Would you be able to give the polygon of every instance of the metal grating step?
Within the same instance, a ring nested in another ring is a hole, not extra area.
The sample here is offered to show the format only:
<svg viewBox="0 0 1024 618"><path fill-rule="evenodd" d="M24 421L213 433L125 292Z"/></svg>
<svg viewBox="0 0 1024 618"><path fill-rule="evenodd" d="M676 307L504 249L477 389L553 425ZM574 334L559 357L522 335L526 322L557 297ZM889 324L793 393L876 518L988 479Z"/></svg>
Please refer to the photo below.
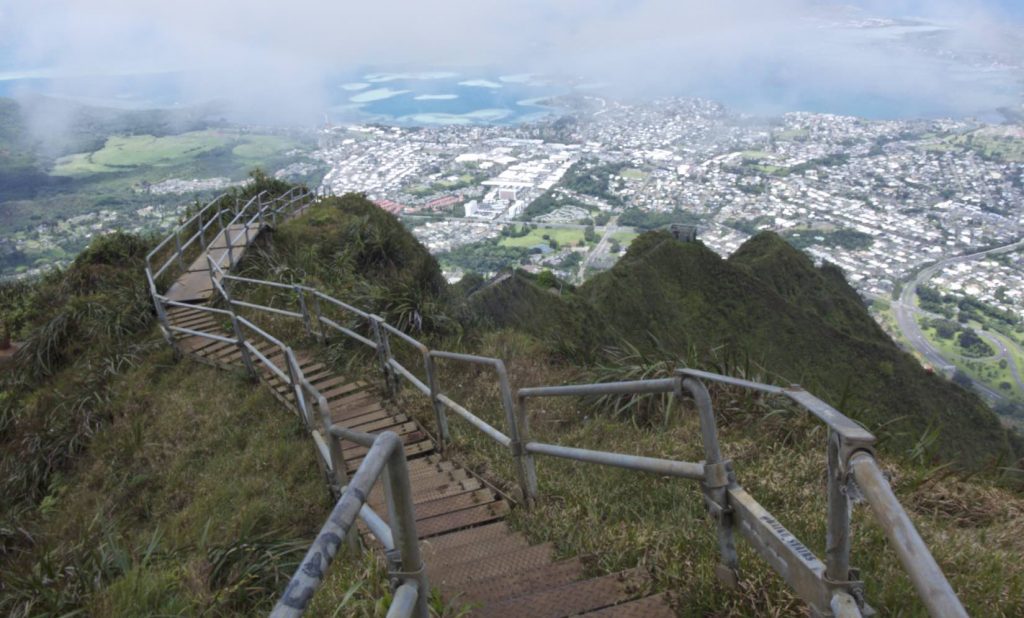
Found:
<svg viewBox="0 0 1024 618"><path fill-rule="evenodd" d="M611 606L636 598L641 590L649 581L645 574L637 569L581 581L574 582L555 588L530 593L485 605L477 614L501 618L561 618Z"/></svg>
<svg viewBox="0 0 1024 618"><path fill-rule="evenodd" d="M510 576L505 575L474 581L469 586L441 587L446 597L457 598L462 602L486 603L563 585L578 580L582 577L583 567L581 562L576 558L557 562Z"/></svg>
<svg viewBox="0 0 1024 618"><path fill-rule="evenodd" d="M585 616L605 618L674 618L677 614L671 609L666 595L662 593L583 614Z"/></svg>
<svg viewBox="0 0 1024 618"><path fill-rule="evenodd" d="M532 570L550 564L553 553L553 547L550 543L525 548L498 556L491 556L473 561L441 568L434 571L430 579L433 584L444 587L458 586L464 588L471 588L471 582L499 576L506 576Z"/></svg>

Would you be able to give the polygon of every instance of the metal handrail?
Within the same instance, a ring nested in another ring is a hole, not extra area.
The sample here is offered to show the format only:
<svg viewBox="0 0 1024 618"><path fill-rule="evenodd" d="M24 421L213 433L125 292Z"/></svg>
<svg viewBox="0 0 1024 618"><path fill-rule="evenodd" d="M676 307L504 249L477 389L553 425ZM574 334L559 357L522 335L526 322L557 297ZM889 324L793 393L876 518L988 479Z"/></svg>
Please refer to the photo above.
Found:
<svg viewBox="0 0 1024 618"><path fill-rule="evenodd" d="M393 512L393 541L400 549L400 568L391 570L402 581L395 594L388 616L428 618L427 593L429 587L420 553L418 536L416 532L412 493L403 442L397 434L386 431L363 440L366 434L338 429L340 436L369 448L348 486L342 493L330 515L289 582L270 615L275 618L301 616L325 578L328 568L340 549L341 544L351 531L378 479L386 474L388 491Z"/></svg>
<svg viewBox="0 0 1024 618"><path fill-rule="evenodd" d="M213 282L228 302L234 322L253 330L284 350L292 376L275 367L278 376L296 389L296 405L312 427L312 412L305 404L306 394L320 411L322 429L313 431L314 437L328 447L320 451L339 487L343 487L345 471L338 440L343 438L362 444L374 437L331 424L327 403L301 373L289 348L248 320L233 313L236 306L304 320L309 335L315 320L319 340L327 340L325 325L377 351L389 395L397 393L396 375L402 376L430 398L437 416L441 449L449 439L445 410L450 409L477 429L510 450L516 461L522 497L527 507L537 497L535 454L700 481L708 510L717 521L721 562L718 573L721 580L735 583L738 561L733 543L734 529L746 538L754 548L819 615L858 616L867 606L863 598L863 584L855 580L856 571L850 568L850 502L848 485L858 484L898 554L919 596L933 616L966 616L962 606L876 464L873 451L874 436L863 427L799 386L781 387L683 367L670 378L634 381L521 388L513 396L502 359L434 350L377 316L309 287L228 275L211 259L211 277L216 269L220 279L294 290L300 311L290 311L232 299L217 280ZM721 456L712 402L704 381L786 397L827 425L828 499L826 558L824 564L737 484L731 463ZM701 462L687 462L576 448L530 440L526 402L530 398L652 393L688 394L696 401L706 459ZM440 359L490 365L498 374L508 428L503 433L441 391L435 361ZM392 334L417 350L424 359L426 383L398 361L391 352L389 338ZM367 321L373 332L372 340L322 315L321 300ZM256 217L270 210L279 214L284 207L274 207L260 204ZM307 293L314 300L315 317L311 315L305 301ZM269 363L249 342L243 342L259 359ZM161 301L150 278L155 301ZM246 213L252 201L235 216Z"/></svg>

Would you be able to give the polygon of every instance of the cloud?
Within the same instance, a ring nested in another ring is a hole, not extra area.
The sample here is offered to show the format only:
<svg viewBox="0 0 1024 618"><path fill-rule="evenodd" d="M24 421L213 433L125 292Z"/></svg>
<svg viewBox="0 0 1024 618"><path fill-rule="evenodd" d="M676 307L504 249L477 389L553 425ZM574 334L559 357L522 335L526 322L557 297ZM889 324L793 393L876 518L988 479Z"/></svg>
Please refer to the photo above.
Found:
<svg viewBox="0 0 1024 618"><path fill-rule="evenodd" d="M719 0L715 2L684 0L449 0L443 3L379 0L371 3L251 0L243 7L235 0L177 0L173 2L140 2L136 0L18 0L0 10L0 34L12 69L45 70L66 76L181 71L179 86L183 100L228 99L240 113L258 116L269 113L281 121L319 120L338 84L328 77L346 71L394 69L396 75L420 75L439 69L479 73L482 66L500 72L532 73L612 84L616 95L701 94L746 100L752 108L784 109L815 96L931 97L963 110L1005 103L1015 95L994 72L982 77L958 70L979 59L995 59L1007 66L1021 65L1020 37L1006 26L1006 13L998 3L930 2L866 0L853 7L816 0ZM848 27L876 14L890 18L921 14L943 27L936 35L895 27ZM94 97L106 88L98 79Z"/></svg>

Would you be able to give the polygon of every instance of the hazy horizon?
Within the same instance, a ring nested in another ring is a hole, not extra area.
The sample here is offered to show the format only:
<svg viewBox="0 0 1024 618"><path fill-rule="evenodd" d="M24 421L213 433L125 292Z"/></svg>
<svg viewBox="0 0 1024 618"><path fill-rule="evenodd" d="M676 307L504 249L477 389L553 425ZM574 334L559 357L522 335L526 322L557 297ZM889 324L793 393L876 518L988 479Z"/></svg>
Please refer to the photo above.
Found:
<svg viewBox="0 0 1024 618"><path fill-rule="evenodd" d="M558 88L570 83L599 83L604 94L638 100L669 95L708 96L742 112L829 111L872 117L965 116L990 113L998 107L1020 105L1024 88L1024 10L1010 2L862 2L855 4L800 0L766 3L732 0L713 5L663 0L500 4L459 0L438 7L388 0L370 6L342 7L304 0L287 4L254 3L241 10L234 2L187 0L170 5L143 6L123 0L100 0L82 8L69 0L42 0L21 6L0 6L0 92L8 95L35 92L100 104L132 106L192 105L213 100L226 102L232 115L252 121L308 124L339 108L375 107L343 87L370 72L453 71L465 82L492 81L502 74L539 74ZM407 76L402 94L419 101L418 109L441 109L458 95ZM493 111L484 100L479 111Z"/></svg>

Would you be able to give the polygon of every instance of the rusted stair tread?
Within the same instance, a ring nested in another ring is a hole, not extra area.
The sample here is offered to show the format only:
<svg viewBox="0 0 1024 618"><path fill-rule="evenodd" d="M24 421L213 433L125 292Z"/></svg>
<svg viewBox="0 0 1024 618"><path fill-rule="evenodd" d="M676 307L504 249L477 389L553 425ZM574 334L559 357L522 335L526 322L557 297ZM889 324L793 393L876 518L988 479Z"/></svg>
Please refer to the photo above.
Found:
<svg viewBox="0 0 1024 618"><path fill-rule="evenodd" d="M330 401L339 398L344 395L357 391L360 392L368 386L365 382L359 381L334 387L322 393L324 397Z"/></svg>
<svg viewBox="0 0 1024 618"><path fill-rule="evenodd" d="M468 589L472 587L472 582L502 575L509 575L539 568L550 564L553 551L553 544L540 544L497 556L493 555L476 560L440 568L430 574L429 578L432 584L440 586L457 586ZM427 568L432 569L428 563Z"/></svg>
<svg viewBox="0 0 1024 618"><path fill-rule="evenodd" d="M379 411L348 420L338 426L368 432L378 432L383 430L374 428L383 423L386 427L397 422L405 422L401 419L408 420L404 415L397 419L383 411Z"/></svg>
<svg viewBox="0 0 1024 618"><path fill-rule="evenodd" d="M498 601L536 591L556 587L579 580L583 572L583 564L576 558L572 558L509 576L502 575L482 580L477 580L468 586L441 587L445 597L463 602L484 603Z"/></svg>
<svg viewBox="0 0 1024 618"><path fill-rule="evenodd" d="M353 408L366 405L372 403L379 405L379 400L374 393L367 391L360 391L355 393L349 394L330 401L330 406L332 410L336 409Z"/></svg>
<svg viewBox="0 0 1024 618"><path fill-rule="evenodd" d="M364 456L370 450L368 447L346 441L342 441L342 451L346 460ZM426 440L426 436L418 428L414 423L409 423L412 429L402 433L398 433L404 444L409 445L418 443Z"/></svg>
<svg viewBox="0 0 1024 618"><path fill-rule="evenodd" d="M218 314L210 312L198 312L200 313L188 315L169 317L170 323L175 325L184 324L190 324L209 321L215 321L219 318L223 318L222 314Z"/></svg>
<svg viewBox="0 0 1024 618"><path fill-rule="evenodd" d="M478 506L417 522L417 532L422 539L490 522L505 516L509 510L508 504L503 499L489 504Z"/></svg>
<svg viewBox="0 0 1024 618"><path fill-rule="evenodd" d="M347 381L346 377L333 374L329 370L318 374L307 375L307 380L323 395L330 389L338 385L343 384Z"/></svg>
<svg viewBox="0 0 1024 618"><path fill-rule="evenodd" d="M672 618L676 615L669 605L665 593L661 593L649 596L613 606L589 612L582 615L605 618Z"/></svg>
<svg viewBox="0 0 1024 618"><path fill-rule="evenodd" d="M369 433L388 431L399 431L407 425L411 424L415 426L415 423L410 423L405 415L393 416L382 414L378 418L369 420L361 420L355 424L347 424L348 427Z"/></svg>
<svg viewBox="0 0 1024 618"><path fill-rule="evenodd" d="M577 614L618 604L636 597L647 576L637 569L585 580L569 583L558 587L529 593L486 605L478 614L482 615L505 618L560 618Z"/></svg>
<svg viewBox="0 0 1024 618"><path fill-rule="evenodd" d="M345 378L341 377L334 377L329 380L323 380L321 377L321 384L316 384L311 376L306 375L306 379L319 391L321 395L326 397L326 393L325 390L336 386L336 385L345 383ZM334 375L329 372L324 372L322 376L329 376ZM308 373L303 370L304 375Z"/></svg>
<svg viewBox="0 0 1024 618"><path fill-rule="evenodd" d="M351 421L368 415L381 413L388 414L390 413L381 406L379 402L372 401L364 405L350 408L349 409L339 408L332 406L330 410L332 421L336 423L346 424Z"/></svg>
<svg viewBox="0 0 1024 618"><path fill-rule="evenodd" d="M170 320L170 324L175 327L193 330L205 331L214 328L218 330L224 330L218 321L214 319L206 317L200 317L195 319L178 321Z"/></svg>
<svg viewBox="0 0 1024 618"><path fill-rule="evenodd" d="M460 492L447 496L441 496L434 499L414 504L414 512L417 521L424 520L443 515L459 510L494 503L498 498L488 488Z"/></svg>
<svg viewBox="0 0 1024 618"><path fill-rule="evenodd" d="M509 532L505 534L488 538L485 542L467 544L447 550L437 550L428 543L422 543L421 550L424 562L427 566L428 578L433 572L459 564L474 561L488 557L499 557L505 554L524 549L530 545L522 535Z"/></svg>
<svg viewBox="0 0 1024 618"><path fill-rule="evenodd" d="M419 454L431 452L433 449L433 445L431 441L427 440L404 446L404 450L407 458L412 458ZM346 468L349 473L354 473L364 458L360 456L353 459L346 460Z"/></svg>
<svg viewBox="0 0 1024 618"><path fill-rule="evenodd" d="M465 479L460 481L448 482L437 485L430 483L424 483L420 486L413 486L412 497L414 505L468 492L484 489L484 485L475 479ZM384 493L382 489L378 492L373 492L366 502L375 510L386 506Z"/></svg>
<svg viewBox="0 0 1024 618"><path fill-rule="evenodd" d="M382 427L372 430L376 432L385 431L391 431L399 435L406 443L420 439L426 438L426 435L422 432L417 424L413 422L399 423L393 423L393 419L391 425L385 424ZM342 448L345 450L357 446L356 444L342 439ZM369 434L371 430L366 429L361 429ZM378 423L387 423L386 419Z"/></svg>
<svg viewBox="0 0 1024 618"><path fill-rule="evenodd" d="M185 339L178 342L179 347L186 353L197 354L202 354L204 350L212 346L218 345L222 347L232 345L224 342L197 336L189 336L192 340Z"/></svg>
<svg viewBox="0 0 1024 618"><path fill-rule="evenodd" d="M364 423L371 418L378 418L393 417L390 412L380 407L363 410L356 414L350 416L340 417L331 413L331 423L345 427L355 427Z"/></svg>
<svg viewBox="0 0 1024 618"><path fill-rule="evenodd" d="M490 539L511 534L511 530L504 521L483 525L477 527L449 533L421 541L421 547L429 547L432 552L441 554L465 545L486 543Z"/></svg>

